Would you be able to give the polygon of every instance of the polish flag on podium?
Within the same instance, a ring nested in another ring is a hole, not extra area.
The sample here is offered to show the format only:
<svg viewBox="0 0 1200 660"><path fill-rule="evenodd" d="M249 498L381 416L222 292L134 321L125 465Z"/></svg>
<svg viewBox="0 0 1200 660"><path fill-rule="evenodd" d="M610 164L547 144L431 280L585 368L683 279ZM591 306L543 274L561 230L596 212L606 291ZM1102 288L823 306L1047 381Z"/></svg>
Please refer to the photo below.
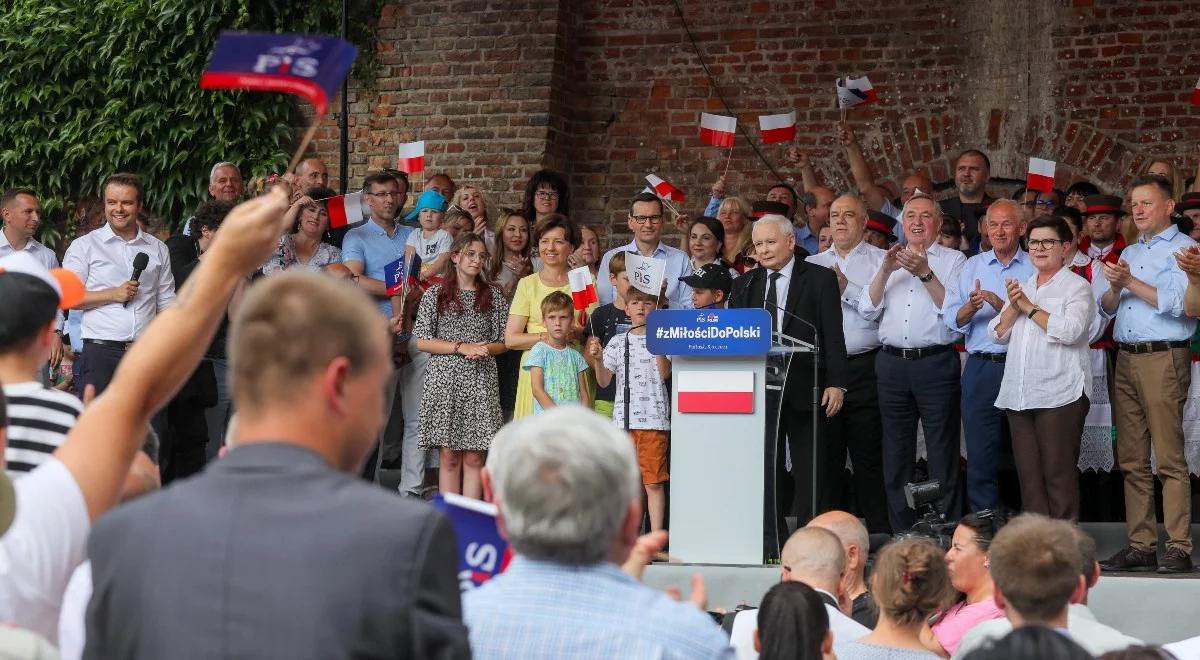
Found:
<svg viewBox="0 0 1200 660"><path fill-rule="evenodd" d="M792 141L796 135L796 111L790 113L771 115L759 115L761 137L764 145Z"/></svg>
<svg viewBox="0 0 1200 660"><path fill-rule="evenodd" d="M1191 98L1191 105L1200 106L1200 81L1199 79L1193 90Z"/></svg>
<svg viewBox="0 0 1200 660"><path fill-rule="evenodd" d="M754 373L749 371L741 372L699 371L682 371L677 374L678 409L680 413L705 413L750 414L754 413Z"/></svg>
<svg viewBox="0 0 1200 660"><path fill-rule="evenodd" d="M329 225L331 229L346 227L352 228L364 224L366 219L362 206L362 191L333 197L326 200L329 214Z"/></svg>
<svg viewBox="0 0 1200 660"><path fill-rule="evenodd" d="M424 141L417 141L415 142L404 143L399 146L399 151L397 169L411 175L412 173L423 171L424 165L425 146Z"/></svg>
<svg viewBox="0 0 1200 660"><path fill-rule="evenodd" d="M1052 192L1054 185L1056 162L1035 157L1031 157L1029 161L1027 180L1027 189L1042 192Z"/></svg>
<svg viewBox="0 0 1200 660"><path fill-rule="evenodd" d="M685 200L683 191L653 174L650 174L645 177L656 195L662 198L677 202L683 203Z"/></svg>
<svg viewBox="0 0 1200 660"><path fill-rule="evenodd" d="M737 127L737 118L707 113L701 113L700 137L703 142L720 147L729 148L733 146Z"/></svg>

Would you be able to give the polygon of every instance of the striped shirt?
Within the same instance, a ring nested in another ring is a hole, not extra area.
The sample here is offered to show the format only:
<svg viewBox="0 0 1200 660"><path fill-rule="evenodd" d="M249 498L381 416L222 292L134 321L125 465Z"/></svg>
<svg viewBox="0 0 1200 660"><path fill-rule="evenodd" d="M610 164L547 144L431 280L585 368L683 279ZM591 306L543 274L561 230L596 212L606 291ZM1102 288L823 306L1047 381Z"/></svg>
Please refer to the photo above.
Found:
<svg viewBox="0 0 1200 660"><path fill-rule="evenodd" d="M82 403L71 394L48 388L37 382L32 381L3 386L8 415L6 460L9 477L17 478L45 462L62 443L82 411Z"/></svg>

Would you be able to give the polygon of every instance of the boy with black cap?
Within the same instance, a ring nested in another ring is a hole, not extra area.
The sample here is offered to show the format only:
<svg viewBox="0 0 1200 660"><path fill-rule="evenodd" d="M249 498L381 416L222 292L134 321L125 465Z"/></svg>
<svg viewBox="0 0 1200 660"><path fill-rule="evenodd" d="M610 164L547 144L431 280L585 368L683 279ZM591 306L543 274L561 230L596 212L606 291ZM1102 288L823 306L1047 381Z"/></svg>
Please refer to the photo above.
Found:
<svg viewBox="0 0 1200 660"><path fill-rule="evenodd" d="M898 240L895 232L896 220L887 214L869 209L863 239L868 244L881 249L887 250Z"/></svg>
<svg viewBox="0 0 1200 660"><path fill-rule="evenodd" d="M689 276L680 278L680 281L692 287L692 304L695 309L700 309L716 307L725 307L732 287L732 279L728 268L719 263L710 263L702 266Z"/></svg>

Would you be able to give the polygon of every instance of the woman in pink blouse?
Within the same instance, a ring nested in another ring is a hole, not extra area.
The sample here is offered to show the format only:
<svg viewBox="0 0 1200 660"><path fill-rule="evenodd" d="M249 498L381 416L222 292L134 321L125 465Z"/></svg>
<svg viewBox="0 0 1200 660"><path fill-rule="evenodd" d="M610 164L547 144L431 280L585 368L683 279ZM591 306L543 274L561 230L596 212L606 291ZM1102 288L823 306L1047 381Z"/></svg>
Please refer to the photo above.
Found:
<svg viewBox="0 0 1200 660"><path fill-rule="evenodd" d="M1003 611L998 608L993 599L994 585L989 569L988 548L996 533L1007 521L1007 515L1000 511L987 510L962 517L953 535L951 548L945 555L952 586L960 594L958 602L931 618L930 623L922 632L921 641L928 648L944 658L952 655L966 632L983 621L1005 617Z"/></svg>

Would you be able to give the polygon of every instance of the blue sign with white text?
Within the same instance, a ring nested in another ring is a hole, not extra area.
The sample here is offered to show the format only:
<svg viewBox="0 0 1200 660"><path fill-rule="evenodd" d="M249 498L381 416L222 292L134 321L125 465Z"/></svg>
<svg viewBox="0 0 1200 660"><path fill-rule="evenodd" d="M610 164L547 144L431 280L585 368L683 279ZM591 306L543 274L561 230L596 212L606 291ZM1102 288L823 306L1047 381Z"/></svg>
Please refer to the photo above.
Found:
<svg viewBox="0 0 1200 660"><path fill-rule="evenodd" d="M674 310L657 310L650 313L647 319L647 347L650 353L657 355L762 355L769 352L771 344L771 317L766 310L759 308L746 308L730 309L715 308L709 309Z"/></svg>

